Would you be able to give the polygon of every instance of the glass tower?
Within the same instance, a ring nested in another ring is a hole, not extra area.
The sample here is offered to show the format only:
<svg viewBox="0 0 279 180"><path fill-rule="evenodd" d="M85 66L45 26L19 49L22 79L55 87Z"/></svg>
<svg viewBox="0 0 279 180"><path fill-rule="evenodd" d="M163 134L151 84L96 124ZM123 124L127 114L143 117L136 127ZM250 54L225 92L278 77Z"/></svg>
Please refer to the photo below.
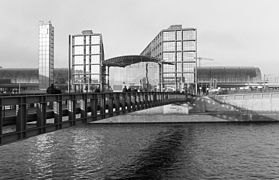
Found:
<svg viewBox="0 0 279 180"><path fill-rule="evenodd" d="M102 36L101 34L95 33L91 30L82 31L82 34L74 35L71 36L70 44L71 48L72 67L71 72L72 84L74 91L83 92L94 92L98 87L101 91L105 88L106 82L106 67L101 65L104 60L104 52Z"/></svg>
<svg viewBox="0 0 279 180"><path fill-rule="evenodd" d="M169 64L163 64L162 67L160 76L162 76L162 80L161 85L164 90L178 90L182 91L186 90L194 93L197 85L196 67L197 65L197 30L194 28L182 28L182 25L173 25L166 29L162 30L149 44L143 51L140 55L153 57L158 58L165 62L173 63L173 65Z"/></svg>
<svg viewBox="0 0 279 180"><path fill-rule="evenodd" d="M50 21L46 22L40 21L39 28L39 89L42 90L46 90L54 80L54 32L54 28L51 23Z"/></svg>

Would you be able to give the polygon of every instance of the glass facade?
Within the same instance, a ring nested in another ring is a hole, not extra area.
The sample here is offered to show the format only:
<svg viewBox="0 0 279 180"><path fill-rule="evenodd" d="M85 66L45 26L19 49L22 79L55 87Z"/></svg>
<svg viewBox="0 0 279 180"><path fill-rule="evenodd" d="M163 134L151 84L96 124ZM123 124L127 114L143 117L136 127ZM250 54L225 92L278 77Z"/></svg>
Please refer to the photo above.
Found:
<svg viewBox="0 0 279 180"><path fill-rule="evenodd" d="M50 85L50 84L54 82L54 28L51 23L52 22L40 22L39 29L39 89L42 90L46 90Z"/></svg>
<svg viewBox="0 0 279 180"><path fill-rule="evenodd" d="M180 25L171 25L168 29L162 30L148 46L144 50L141 55L145 56L149 56L158 58L165 62L173 63L173 65L167 64L163 64L161 71L162 81L161 85L162 89L182 90L188 88L192 88L192 92L194 92L194 88L196 88L197 84L196 68L197 64L197 30L193 28L184 28Z"/></svg>
<svg viewBox="0 0 279 180"><path fill-rule="evenodd" d="M71 40L72 60L72 83L74 91L83 92L94 92L98 87L101 91L106 84L106 69L101 65L104 60L104 52L102 40L102 34L95 34L91 31L87 31L79 35L73 35Z"/></svg>

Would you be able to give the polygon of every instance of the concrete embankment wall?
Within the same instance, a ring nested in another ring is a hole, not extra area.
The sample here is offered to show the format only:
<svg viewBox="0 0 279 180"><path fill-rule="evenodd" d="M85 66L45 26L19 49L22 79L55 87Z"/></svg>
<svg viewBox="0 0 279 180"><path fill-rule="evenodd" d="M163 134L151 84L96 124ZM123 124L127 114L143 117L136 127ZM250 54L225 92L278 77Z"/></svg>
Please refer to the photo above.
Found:
<svg viewBox="0 0 279 180"><path fill-rule="evenodd" d="M238 107L241 108L253 111L264 111L275 112L279 112L279 93L256 93L254 94L241 94L221 95L217 95L213 97L215 99L221 102L233 105Z"/></svg>
<svg viewBox="0 0 279 180"><path fill-rule="evenodd" d="M252 120L261 121L278 121L279 119L279 93L251 93L247 94L238 94L218 95L214 96L211 98L222 104L230 105L235 108L242 112L242 114L245 113L252 117Z"/></svg>

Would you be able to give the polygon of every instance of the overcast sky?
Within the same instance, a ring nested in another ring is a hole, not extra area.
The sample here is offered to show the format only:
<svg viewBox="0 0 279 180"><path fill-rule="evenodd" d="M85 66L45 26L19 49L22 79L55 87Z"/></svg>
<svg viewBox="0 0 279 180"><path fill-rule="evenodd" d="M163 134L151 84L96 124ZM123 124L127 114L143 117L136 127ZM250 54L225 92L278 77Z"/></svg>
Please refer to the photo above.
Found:
<svg viewBox="0 0 279 180"><path fill-rule="evenodd" d="M67 67L68 51L68 35L80 33L83 29L91 29L95 32L102 33L104 42L105 52L106 59L115 56L133 54L139 54L156 35L163 29L167 28L173 24L182 24L184 28L191 27L198 28L198 56L202 57L213 58L215 61L202 61L201 65L244 66L253 66L260 67L263 74L278 74L279 68L279 1L277 0L0 0L0 65L6 68L17 67L30 67L34 68L38 66L38 25L40 20L51 20L55 28L55 67Z"/></svg>

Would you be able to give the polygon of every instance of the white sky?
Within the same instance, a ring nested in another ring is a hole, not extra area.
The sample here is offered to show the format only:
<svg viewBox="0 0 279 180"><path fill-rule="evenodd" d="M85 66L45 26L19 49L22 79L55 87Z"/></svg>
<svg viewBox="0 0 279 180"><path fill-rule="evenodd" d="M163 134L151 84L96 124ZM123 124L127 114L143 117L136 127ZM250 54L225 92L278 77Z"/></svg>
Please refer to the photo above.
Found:
<svg viewBox="0 0 279 180"><path fill-rule="evenodd" d="M67 67L68 55L68 34L79 34L83 29L91 29L95 32L103 34L105 53L106 58L122 55L133 54L139 54L156 35L163 29L167 28L173 24L181 24L185 27L193 27L198 29L198 56L203 57L212 58L216 61L202 61L202 65L245 66L256 66L261 68L263 74L278 74L279 64L279 0L0 0L0 65L6 68L17 67L30 67L34 68L38 66L38 28L39 20L51 20L55 28L55 67Z"/></svg>

